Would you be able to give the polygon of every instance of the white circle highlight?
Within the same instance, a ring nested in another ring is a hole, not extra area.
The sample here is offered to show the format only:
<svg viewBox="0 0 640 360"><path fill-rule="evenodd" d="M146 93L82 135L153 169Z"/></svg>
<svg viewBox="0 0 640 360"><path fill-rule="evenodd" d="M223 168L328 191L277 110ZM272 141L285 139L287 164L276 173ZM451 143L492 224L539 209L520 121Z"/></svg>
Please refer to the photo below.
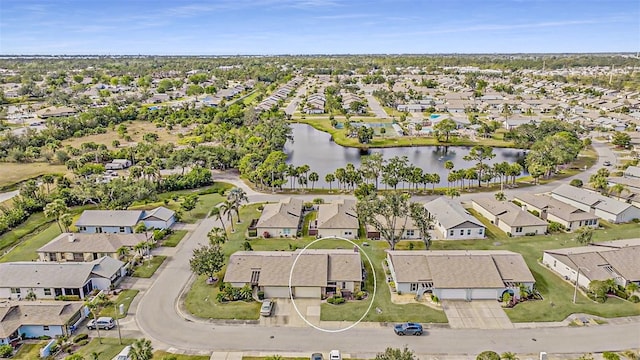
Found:
<svg viewBox="0 0 640 360"><path fill-rule="evenodd" d="M295 258L290 271L288 285L289 291L289 295L296 313L302 318L305 323L319 331L330 333L337 333L346 331L358 325L367 315L370 311L374 302L377 289L377 280L375 270L372 262L368 255L360 246L351 240L337 236L330 237L325 237L314 240L302 249ZM354 323L346 327L338 329L325 329L313 324L304 316L301 313L297 306L293 297L292 282L292 276L296 265L299 258L309 247L318 242L326 239L338 239L346 241L357 247L360 253L364 255L369 263L373 274L373 281L374 287L370 302L366 312Z"/></svg>

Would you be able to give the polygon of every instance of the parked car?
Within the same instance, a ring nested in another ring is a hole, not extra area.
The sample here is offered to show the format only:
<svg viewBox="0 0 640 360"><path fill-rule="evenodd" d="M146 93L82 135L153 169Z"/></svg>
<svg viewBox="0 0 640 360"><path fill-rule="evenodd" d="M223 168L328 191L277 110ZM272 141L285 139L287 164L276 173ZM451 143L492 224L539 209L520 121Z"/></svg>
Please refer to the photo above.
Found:
<svg viewBox="0 0 640 360"><path fill-rule="evenodd" d="M310 360L323 360L323 356L322 353L313 353L310 358Z"/></svg>
<svg viewBox="0 0 640 360"><path fill-rule="evenodd" d="M611 166L611 162L607 160L608 161L604 161L603 164L605 166Z"/></svg>
<svg viewBox="0 0 640 360"><path fill-rule="evenodd" d="M329 360L342 360L341 354L339 350L331 350L329 356Z"/></svg>
<svg viewBox="0 0 640 360"><path fill-rule="evenodd" d="M408 323L396 324L394 327L394 331L397 335L401 336L406 335L414 335L418 336L422 335L423 331L422 325L416 323L406 322Z"/></svg>
<svg viewBox="0 0 640 360"><path fill-rule="evenodd" d="M274 304L272 300L268 299L264 299L266 300L263 300L260 312L261 315L267 317L272 315L273 309Z"/></svg>
<svg viewBox="0 0 640 360"><path fill-rule="evenodd" d="M100 317L96 320L94 319L90 320L87 326L88 329L93 330L97 327L101 329L104 329L109 330L115 327L115 323L113 318L111 317Z"/></svg>
<svg viewBox="0 0 640 360"><path fill-rule="evenodd" d="M131 347L132 346L126 346L119 354L115 356L112 360L129 360L131 359L129 355Z"/></svg>

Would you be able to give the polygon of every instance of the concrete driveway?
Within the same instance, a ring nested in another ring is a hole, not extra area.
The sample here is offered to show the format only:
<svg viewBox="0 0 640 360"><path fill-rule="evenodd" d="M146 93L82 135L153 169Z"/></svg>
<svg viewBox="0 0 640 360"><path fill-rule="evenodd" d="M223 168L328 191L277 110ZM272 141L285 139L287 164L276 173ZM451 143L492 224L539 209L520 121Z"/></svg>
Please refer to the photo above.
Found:
<svg viewBox="0 0 640 360"><path fill-rule="evenodd" d="M474 300L469 302L465 301L443 300L442 305L449 322L451 328L466 329L509 329L515 328L503 310L499 302L492 300Z"/></svg>
<svg viewBox="0 0 640 360"><path fill-rule="evenodd" d="M297 313L292 303L291 299L276 299L273 315L270 317L261 317L260 321L260 325L271 326L308 327L308 325ZM311 323L317 326L320 322L320 299L296 299L295 303L300 313Z"/></svg>

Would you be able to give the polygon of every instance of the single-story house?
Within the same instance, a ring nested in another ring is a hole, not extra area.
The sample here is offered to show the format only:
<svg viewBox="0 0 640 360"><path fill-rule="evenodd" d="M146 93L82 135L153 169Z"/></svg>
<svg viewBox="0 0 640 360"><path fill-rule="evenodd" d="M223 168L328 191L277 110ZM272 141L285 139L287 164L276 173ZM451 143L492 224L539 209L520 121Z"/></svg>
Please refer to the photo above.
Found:
<svg viewBox="0 0 640 360"><path fill-rule="evenodd" d="M66 106L57 107L55 106L51 106L37 111L36 112L37 117L43 119L54 117L66 117L75 115L78 112L74 109Z"/></svg>
<svg viewBox="0 0 640 360"><path fill-rule="evenodd" d="M0 299L24 299L30 292L34 293L37 299L54 299L59 296L66 295L74 295L82 299L89 295L94 289L103 290L109 289L112 284L116 284L125 273L124 262L106 256L91 262L9 262L0 264Z"/></svg>
<svg viewBox="0 0 640 360"><path fill-rule="evenodd" d="M453 300L473 300L486 299L499 300L506 291L519 299L521 284L529 289L533 288L535 280L521 255L510 251L500 250L455 250L433 251L425 250L415 251L395 251L387 250L387 261L392 278L398 292L415 294L419 297L426 292L431 292L440 299Z"/></svg>
<svg viewBox="0 0 640 360"><path fill-rule="evenodd" d="M529 211L536 210L542 219L555 222L561 224L568 231L573 231L583 226L587 226L595 228L599 227L599 218L592 213L586 212L571 205L562 202L547 195L542 195L523 194L515 196L514 200L519 202Z"/></svg>
<svg viewBox="0 0 640 360"><path fill-rule="evenodd" d="M497 200L489 198L479 198L472 200L472 207L491 222L497 226L509 236L520 236L532 234L546 234L548 223L518 206L510 202Z"/></svg>
<svg viewBox="0 0 640 360"><path fill-rule="evenodd" d="M624 172L624 177L631 178L635 178L640 179L640 166L629 166Z"/></svg>
<svg viewBox="0 0 640 360"><path fill-rule="evenodd" d="M85 210L75 224L79 232L84 233L122 233L129 234L134 233L134 228L141 220L147 228L165 229L171 227L176 221L174 211L163 207L159 207L152 210Z"/></svg>
<svg viewBox="0 0 640 360"><path fill-rule="evenodd" d="M442 239L449 240L472 239L481 239L485 237L485 226L477 219L473 216L459 203L444 197L439 198L429 202L424 205L429 217L433 220L434 227L437 231Z"/></svg>
<svg viewBox="0 0 640 360"><path fill-rule="evenodd" d="M125 169L131 166L132 164L131 160L125 159L113 159L111 162L106 164L105 167L106 170L120 170Z"/></svg>
<svg viewBox="0 0 640 360"><path fill-rule="evenodd" d="M303 212L303 200L289 197L284 199L277 203L264 205L261 215L256 225L257 232L258 236L269 237L295 237L301 228L303 220L302 212Z"/></svg>
<svg viewBox="0 0 640 360"><path fill-rule="evenodd" d="M422 239L422 235L420 230L411 217L408 216L404 218L397 218L395 225L395 231L401 240L415 240ZM370 224L366 224L365 228L367 233L367 238L372 239L380 239L382 238L381 234L375 227ZM386 219L381 215L376 215L376 219L382 224L386 224Z"/></svg>
<svg viewBox="0 0 640 360"><path fill-rule="evenodd" d="M21 339L32 338L37 338L41 336L46 336L53 337L71 334L70 328L85 318L84 313L81 309L85 306L80 302L43 302L39 301L31 302L22 301L18 302L11 301L0 303L0 345L7 344L13 344Z"/></svg>
<svg viewBox="0 0 640 360"><path fill-rule="evenodd" d="M335 292L339 289L345 292L355 292L360 291L363 280L362 261L358 250L322 249L309 249L302 252L298 250L293 252L273 251L240 251L231 255L223 281L239 288L249 285L263 291L266 298L287 298L291 295L298 298L319 298ZM291 275L291 294L289 290L290 273Z"/></svg>
<svg viewBox="0 0 640 360"><path fill-rule="evenodd" d="M315 220L311 221L309 225L309 235L315 235L318 237L325 237L336 236L355 240L358 236L359 223L355 208L356 202L353 200L342 199L331 203L318 205L317 215Z"/></svg>
<svg viewBox="0 0 640 360"><path fill-rule="evenodd" d="M640 208L624 202L592 192L566 184L562 184L551 192L551 197L580 209L586 212L589 212L603 219L613 223L620 223L629 222L640 217Z"/></svg>
<svg viewBox="0 0 640 360"><path fill-rule="evenodd" d="M139 244L148 240L145 234L96 233L62 233L48 243L37 250L40 261L65 262L90 262L98 259L104 256L108 256L116 259L120 258L118 251L121 247L132 248Z"/></svg>
<svg viewBox="0 0 640 360"><path fill-rule="evenodd" d="M588 288L590 282L594 280L603 280L614 279L618 285L625 286L632 282L640 285L640 266L637 265L640 258L640 239L621 240L595 243L585 246L548 250L544 250L542 263L566 279L575 283L576 279L581 287ZM580 268L580 276L577 275Z"/></svg>

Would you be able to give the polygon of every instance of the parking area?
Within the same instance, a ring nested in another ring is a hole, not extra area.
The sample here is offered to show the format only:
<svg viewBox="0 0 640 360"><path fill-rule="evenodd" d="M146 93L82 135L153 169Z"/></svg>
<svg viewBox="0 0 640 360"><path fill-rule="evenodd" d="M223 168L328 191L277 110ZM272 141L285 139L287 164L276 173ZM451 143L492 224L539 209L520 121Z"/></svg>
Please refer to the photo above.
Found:
<svg viewBox="0 0 640 360"><path fill-rule="evenodd" d="M272 316L268 317L261 316L260 321L260 325L271 326L308 327L307 323L298 315L291 300L287 298L282 299L280 298L275 300L274 310ZM296 299L295 304L301 314L304 315L309 322L315 325L319 325L320 321L320 299Z"/></svg>
<svg viewBox="0 0 640 360"><path fill-rule="evenodd" d="M442 305L451 328L499 329L509 329L514 327L507 315L506 315L499 302L492 300L455 301L453 300L443 300Z"/></svg>

